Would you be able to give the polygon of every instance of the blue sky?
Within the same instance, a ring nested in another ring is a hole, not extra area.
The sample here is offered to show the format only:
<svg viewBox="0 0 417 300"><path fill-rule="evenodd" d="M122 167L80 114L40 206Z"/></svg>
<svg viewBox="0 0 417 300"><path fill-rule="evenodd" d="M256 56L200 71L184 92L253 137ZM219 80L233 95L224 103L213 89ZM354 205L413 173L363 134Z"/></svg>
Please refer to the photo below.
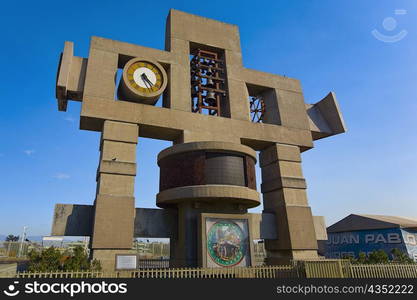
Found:
<svg viewBox="0 0 417 300"><path fill-rule="evenodd" d="M325 215L328 225L351 213L385 214L417 217L417 141L416 137L417 121L417 1L411 1L241 1L210 1L216 9L210 8L195 1L10 1L2 3L0 11L1 44L0 51L2 107L0 111L0 234L19 233L24 225L28 226L29 235L49 234L55 203L92 204L95 194L95 176L99 154L98 149L99 133L79 130L80 103L70 102L67 113L57 111L54 87L59 54L66 39L75 43L75 55L87 57L90 36L94 35L160 49L164 46L165 19L171 7L199 15L238 25L240 30L244 63L245 67L301 79L306 102L311 103L318 101L330 91L336 92L349 131L345 134L317 141L313 149L303 154L303 170L307 181L309 201L315 215ZM136 181L136 207L155 207L159 171L156 164L156 154L171 144L163 141L140 139L138 146L138 175ZM375 29L388 36L394 36L404 30L408 33L403 39L394 43L386 43L375 38L370 32ZM396 9L406 9L406 14L395 14ZM263 209L259 207L252 211L259 212Z"/></svg>

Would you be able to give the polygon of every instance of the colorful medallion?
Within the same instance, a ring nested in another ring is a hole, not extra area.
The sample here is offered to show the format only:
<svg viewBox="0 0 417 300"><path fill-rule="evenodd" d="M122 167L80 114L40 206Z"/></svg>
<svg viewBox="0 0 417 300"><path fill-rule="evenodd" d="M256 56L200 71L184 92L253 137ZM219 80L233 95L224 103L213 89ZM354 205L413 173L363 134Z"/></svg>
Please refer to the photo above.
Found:
<svg viewBox="0 0 417 300"><path fill-rule="evenodd" d="M244 234L241 228L235 223L231 221L223 220L225 221L218 221L212 225L208 232L207 239L207 246L208 252L212 260L217 264L224 267L228 267L236 265L240 263L244 257L246 251Z"/></svg>

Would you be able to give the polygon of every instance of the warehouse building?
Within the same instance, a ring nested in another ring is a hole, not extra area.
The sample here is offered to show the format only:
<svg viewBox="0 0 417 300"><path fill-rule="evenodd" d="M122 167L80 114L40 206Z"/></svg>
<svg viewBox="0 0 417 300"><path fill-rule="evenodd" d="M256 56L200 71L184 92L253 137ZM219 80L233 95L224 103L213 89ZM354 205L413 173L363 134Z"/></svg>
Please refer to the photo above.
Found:
<svg viewBox="0 0 417 300"><path fill-rule="evenodd" d="M327 228L328 239L327 240L325 254L326 258L358 257L360 251L368 254L376 250L384 250L392 259L391 251L396 248L407 254L417 262L417 219L392 216L351 214L343 219Z"/></svg>

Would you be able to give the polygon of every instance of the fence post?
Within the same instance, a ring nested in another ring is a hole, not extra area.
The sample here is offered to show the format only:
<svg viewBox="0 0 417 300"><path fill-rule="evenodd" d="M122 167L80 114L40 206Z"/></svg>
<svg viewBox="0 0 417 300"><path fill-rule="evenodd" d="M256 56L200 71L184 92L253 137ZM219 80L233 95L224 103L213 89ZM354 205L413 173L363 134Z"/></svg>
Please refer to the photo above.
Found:
<svg viewBox="0 0 417 300"><path fill-rule="evenodd" d="M338 266L339 274L340 278L345 278L342 266L341 260L338 260Z"/></svg>

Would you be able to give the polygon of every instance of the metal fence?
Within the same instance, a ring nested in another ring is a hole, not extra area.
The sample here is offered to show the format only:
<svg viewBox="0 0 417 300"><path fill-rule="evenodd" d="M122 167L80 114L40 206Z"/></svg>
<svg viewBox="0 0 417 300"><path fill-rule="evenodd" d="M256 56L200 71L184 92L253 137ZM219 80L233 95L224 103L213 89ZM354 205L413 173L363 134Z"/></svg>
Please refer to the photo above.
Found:
<svg viewBox="0 0 417 300"><path fill-rule="evenodd" d="M138 264L138 268L141 269L162 269L169 268L169 259L139 259Z"/></svg>
<svg viewBox="0 0 417 300"><path fill-rule="evenodd" d="M318 261L299 261L291 265L220 268L155 268L141 269L133 271L123 271L107 273L103 272L90 272L86 271L80 272L15 272L8 276L0 273L1 277L34 278L417 278L417 264L393 264L370 265L350 264L349 261L341 260L322 260Z"/></svg>
<svg viewBox="0 0 417 300"><path fill-rule="evenodd" d="M417 278L417 264L395 264L381 265L377 264L375 265L350 265L349 267L347 276L350 278Z"/></svg>
<svg viewBox="0 0 417 300"><path fill-rule="evenodd" d="M300 270L304 271L305 278L343 278L347 277L348 271L350 264L349 260L327 259L329 260L297 261L296 264Z"/></svg>
<svg viewBox="0 0 417 300"><path fill-rule="evenodd" d="M27 242L17 242L11 241L9 242L0 242L0 258L3 257L26 257L27 254L29 250L34 248L37 246Z"/></svg>
<svg viewBox="0 0 417 300"><path fill-rule="evenodd" d="M101 272L17 272L14 277L21 278L298 278L297 270L293 266L289 265L287 266L275 266L253 267L216 268L177 268L155 269L145 269L133 271L122 271L109 273Z"/></svg>

